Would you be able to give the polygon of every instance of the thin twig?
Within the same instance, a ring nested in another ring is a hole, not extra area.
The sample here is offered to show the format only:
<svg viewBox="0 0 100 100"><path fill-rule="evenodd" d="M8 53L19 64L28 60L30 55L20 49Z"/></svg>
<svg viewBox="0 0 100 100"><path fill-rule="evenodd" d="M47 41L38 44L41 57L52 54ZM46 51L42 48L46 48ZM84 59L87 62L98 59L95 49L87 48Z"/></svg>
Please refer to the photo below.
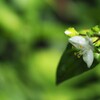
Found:
<svg viewBox="0 0 100 100"><path fill-rule="evenodd" d="M94 43L98 42L100 40L99 36L97 40L92 43Z"/></svg>

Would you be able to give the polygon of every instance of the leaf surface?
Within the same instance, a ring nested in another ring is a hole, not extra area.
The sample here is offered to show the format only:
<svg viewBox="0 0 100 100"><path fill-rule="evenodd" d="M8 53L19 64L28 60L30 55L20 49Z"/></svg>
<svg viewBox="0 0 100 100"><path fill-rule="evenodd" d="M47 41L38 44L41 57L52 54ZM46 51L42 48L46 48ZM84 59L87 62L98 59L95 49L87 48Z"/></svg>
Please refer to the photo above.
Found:
<svg viewBox="0 0 100 100"><path fill-rule="evenodd" d="M99 62L95 59L94 60L92 66L89 68L88 68L86 63L84 62L82 57L78 58L78 57L74 55L75 51L76 50L72 49L72 45L70 44L68 44L68 45L64 52L58 65L56 76L56 84L59 84L63 82L64 81L76 76L81 74L94 68Z"/></svg>

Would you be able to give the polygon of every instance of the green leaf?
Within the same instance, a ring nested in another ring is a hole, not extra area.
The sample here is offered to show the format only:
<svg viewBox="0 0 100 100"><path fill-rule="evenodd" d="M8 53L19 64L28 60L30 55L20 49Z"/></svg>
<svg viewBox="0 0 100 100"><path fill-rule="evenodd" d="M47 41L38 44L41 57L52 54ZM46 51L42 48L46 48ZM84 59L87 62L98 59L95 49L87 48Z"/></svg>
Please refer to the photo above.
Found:
<svg viewBox="0 0 100 100"><path fill-rule="evenodd" d="M78 57L74 55L75 51L76 50L72 49L72 45L70 44L69 43L65 51L62 56L57 69L56 78L56 84L59 84L66 80L67 80L75 76L82 74L82 73L90 70L96 66L99 62L98 63L96 59L95 58L93 63L91 67L92 68L88 68L86 64L83 60L81 56L81 58L78 58Z"/></svg>
<svg viewBox="0 0 100 100"><path fill-rule="evenodd" d="M90 29L94 32L97 32L97 34L100 30L98 25L97 25L92 28Z"/></svg>

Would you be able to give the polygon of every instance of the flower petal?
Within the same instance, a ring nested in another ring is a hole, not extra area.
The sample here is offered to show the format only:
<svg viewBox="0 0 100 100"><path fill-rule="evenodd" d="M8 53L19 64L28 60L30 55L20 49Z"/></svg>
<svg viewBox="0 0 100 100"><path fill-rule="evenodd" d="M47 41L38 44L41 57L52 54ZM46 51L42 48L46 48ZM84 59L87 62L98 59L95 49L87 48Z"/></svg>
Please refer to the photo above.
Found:
<svg viewBox="0 0 100 100"><path fill-rule="evenodd" d="M93 62L94 58L93 52L90 48L89 50L84 52L83 55L83 59L87 65L88 67L89 68L90 68Z"/></svg>
<svg viewBox="0 0 100 100"><path fill-rule="evenodd" d="M75 36L71 38L70 37L69 42L73 45L78 49L81 49L80 46L84 48L85 47L87 46L87 42L86 39L81 36Z"/></svg>

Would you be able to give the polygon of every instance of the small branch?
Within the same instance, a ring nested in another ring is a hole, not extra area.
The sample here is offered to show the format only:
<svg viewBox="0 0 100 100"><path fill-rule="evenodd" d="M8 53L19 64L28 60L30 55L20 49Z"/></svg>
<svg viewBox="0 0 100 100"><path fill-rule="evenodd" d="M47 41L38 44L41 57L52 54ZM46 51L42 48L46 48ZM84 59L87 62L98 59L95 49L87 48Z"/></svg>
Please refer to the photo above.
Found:
<svg viewBox="0 0 100 100"><path fill-rule="evenodd" d="M100 38L99 36L97 40L92 43L94 43L98 42L100 39Z"/></svg>

